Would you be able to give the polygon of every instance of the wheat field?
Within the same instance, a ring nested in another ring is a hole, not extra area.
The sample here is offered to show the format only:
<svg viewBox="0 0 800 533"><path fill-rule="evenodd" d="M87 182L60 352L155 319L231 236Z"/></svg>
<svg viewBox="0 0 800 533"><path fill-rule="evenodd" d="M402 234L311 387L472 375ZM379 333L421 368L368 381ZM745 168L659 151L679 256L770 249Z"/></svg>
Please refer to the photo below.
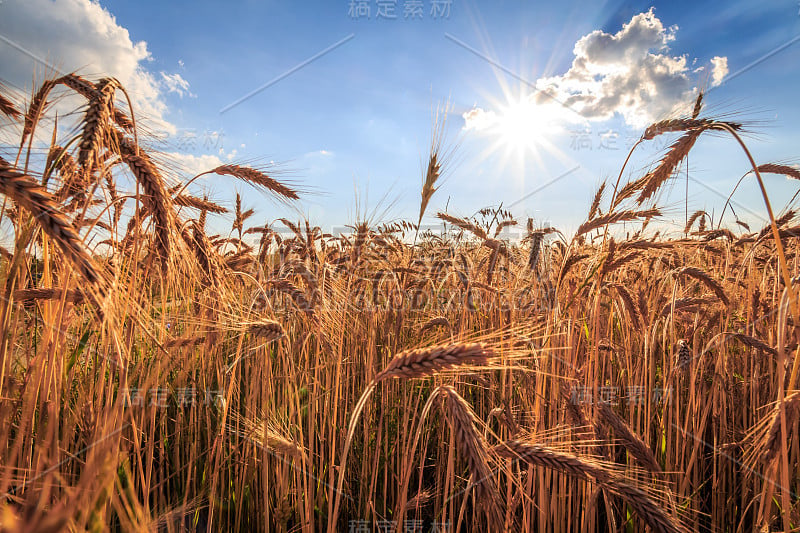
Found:
<svg viewBox="0 0 800 533"><path fill-rule="evenodd" d="M770 205L764 181L800 177L794 166L754 161L741 137L742 124L703 116L702 96L687 105L687 115L650 125L634 148L663 135L673 142L650 171L627 180L624 164L617 180L602 183L575 235L514 218L503 209L486 209L470 219L428 209L447 161L448 146L435 126L421 187L420 210L412 219L379 224L356 220L349 235L329 235L305 220L258 225L252 210L243 210L238 194L232 211L189 188L214 174L293 206L302 200L302 188L263 169L230 164L174 180L175 170L151 150L119 82L70 74L44 80L26 102L0 91L0 121L19 134L17 145L3 145L0 172L2 242L0 322L0 531L29 531L783 531L800 531L800 371L797 288L799 227L791 205ZM752 164L747 178L759 182L769 222L762 228L722 226L703 210L693 214L678 236L660 231L659 193L706 134L726 138L731 153L744 151ZM66 95L83 98L75 128L61 128L51 105ZM434 216L447 230L441 234L418 231L424 216ZM225 233L213 234L207 215L225 220ZM515 225L522 239L504 238Z"/></svg>

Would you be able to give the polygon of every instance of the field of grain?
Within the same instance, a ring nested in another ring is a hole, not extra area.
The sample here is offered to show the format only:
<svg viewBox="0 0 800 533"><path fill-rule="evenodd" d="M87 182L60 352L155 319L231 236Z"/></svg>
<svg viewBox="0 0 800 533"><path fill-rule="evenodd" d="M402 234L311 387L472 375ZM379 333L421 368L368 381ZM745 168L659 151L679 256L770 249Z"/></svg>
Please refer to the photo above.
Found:
<svg viewBox="0 0 800 533"><path fill-rule="evenodd" d="M170 166L148 148L118 81L69 75L43 81L27 103L0 94L0 121L19 132L18 146L1 146L0 183L4 236L0 266L0 531L659 531L797 531L800 527L800 358L798 354L798 235L792 205L770 205L762 180L800 178L795 167L754 161L746 179L759 181L770 222L764 228L722 227L705 212L694 213L679 236L661 236L658 194L704 134L728 138L731 153L746 151L740 124L703 116L701 96L684 117L653 124L636 145L667 135L672 143L651 171L628 181L626 171L598 189L584 222L573 236L491 208L470 219L428 210L449 151L435 127L421 190L420 210L407 220L377 225L355 220L350 235L330 235L306 221L281 220L265 227L237 200L232 213L212 200L191 195L189 186L215 174L260 191L280 202L297 203L303 191L262 169L228 164L175 183L165 178ZM59 128L50 104L75 93L84 99L77 128ZM210 213L228 216L226 234L212 235L205 220ZM443 235L417 231L420 221L435 215L447 230ZM524 239L503 238L516 225Z"/></svg>

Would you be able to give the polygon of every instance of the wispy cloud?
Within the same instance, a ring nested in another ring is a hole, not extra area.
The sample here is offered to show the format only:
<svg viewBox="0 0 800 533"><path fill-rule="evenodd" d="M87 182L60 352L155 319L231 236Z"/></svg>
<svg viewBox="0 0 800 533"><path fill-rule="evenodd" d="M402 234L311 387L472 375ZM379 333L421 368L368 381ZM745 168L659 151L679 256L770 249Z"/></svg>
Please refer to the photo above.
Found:
<svg viewBox="0 0 800 533"><path fill-rule="evenodd" d="M183 98L184 96L195 97L197 96L189 91L189 82L184 79L179 73L169 74L163 71L160 72L162 86L166 89L167 93L174 93Z"/></svg>

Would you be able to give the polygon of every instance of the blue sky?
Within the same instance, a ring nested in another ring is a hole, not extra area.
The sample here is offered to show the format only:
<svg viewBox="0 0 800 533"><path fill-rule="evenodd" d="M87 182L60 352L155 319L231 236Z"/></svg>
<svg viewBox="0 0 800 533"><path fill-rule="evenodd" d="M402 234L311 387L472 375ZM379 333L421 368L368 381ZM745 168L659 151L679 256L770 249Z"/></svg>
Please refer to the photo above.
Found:
<svg viewBox="0 0 800 533"><path fill-rule="evenodd" d="M615 179L629 146L647 121L686 110L697 85L709 89L706 112L752 123L748 140L759 162L798 162L800 112L796 103L800 41L750 66L800 34L800 5L796 2L726 2L721 8L698 2L590 2L454 1L438 3L447 13L432 16L433 0L422 1L422 17L403 17L410 1L243 2L173 1L5 0L0 6L0 65L0 80L14 88L28 91L34 67L44 72L40 59L65 70L79 69L89 75L111 74L128 81L137 107L155 119L151 128L164 140L157 146L187 168L184 176L217 162L282 163L283 174L311 191L298 205L299 212L326 227L352 223L358 213L388 210L380 221L415 217L434 108L449 100L447 139L458 148L428 214L445 207L462 216L503 201L521 220L528 216L570 230L585 217L592 194L602 179ZM689 209L718 210L747 163L731 139L703 138L690 158ZM198 186L228 205L235 189L245 193L245 204L256 208L259 221L299 215L226 179L209 179ZM739 217L756 221L764 211L748 183L736 195ZM347 37L346 42L269 87L222 113L223 108ZM637 176L659 157L663 142L639 148L629 169ZM684 182L661 200L668 207L666 220L684 220ZM546 86L563 99L572 95L581 114L537 100L534 89ZM773 175L769 189L776 207L783 206L797 186ZM377 18L379 4L394 6L395 19ZM369 6L370 16L353 16L351 2ZM643 91L654 97L652 102L638 100ZM576 67L576 53L586 61Z"/></svg>

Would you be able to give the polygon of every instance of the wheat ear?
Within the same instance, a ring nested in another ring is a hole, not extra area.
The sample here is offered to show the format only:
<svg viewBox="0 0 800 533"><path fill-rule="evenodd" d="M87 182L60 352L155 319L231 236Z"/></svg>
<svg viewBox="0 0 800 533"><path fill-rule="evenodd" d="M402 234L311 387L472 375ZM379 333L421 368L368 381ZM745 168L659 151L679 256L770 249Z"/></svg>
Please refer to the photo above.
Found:
<svg viewBox="0 0 800 533"><path fill-rule="evenodd" d="M598 411L603 422L613 430L617 438L619 438L623 445L633 457L652 472L661 473L662 469L648 445L636 434L625 421L614 412L608 404L604 402L600 402Z"/></svg>
<svg viewBox="0 0 800 533"><path fill-rule="evenodd" d="M60 211L52 195L29 176L18 171L0 157L0 193L10 198L26 209L30 211L42 229L59 247L72 265L81 275L84 279L102 289L102 277L93 262L81 238L74 227Z"/></svg>
<svg viewBox="0 0 800 533"><path fill-rule="evenodd" d="M512 459L518 459L535 466L541 466L564 473L570 476L589 481L593 480L603 487L623 498L652 529L659 533L683 533L683 528L660 508L644 491L627 483L613 472L596 461L546 447L523 442L518 440L511 440L494 447L494 451L500 456Z"/></svg>
<svg viewBox="0 0 800 533"><path fill-rule="evenodd" d="M352 412L340 462L336 492L332 512L329 517L328 532L333 533L338 517L344 481L344 476L347 459L358 420L363 409L378 383L391 377L410 379L431 376L442 370L450 369L461 366L475 364L484 364L495 354L481 343L475 344L457 344L446 346L437 346L425 349L415 349L402 352L395 357L384 370L378 373L363 392Z"/></svg>

